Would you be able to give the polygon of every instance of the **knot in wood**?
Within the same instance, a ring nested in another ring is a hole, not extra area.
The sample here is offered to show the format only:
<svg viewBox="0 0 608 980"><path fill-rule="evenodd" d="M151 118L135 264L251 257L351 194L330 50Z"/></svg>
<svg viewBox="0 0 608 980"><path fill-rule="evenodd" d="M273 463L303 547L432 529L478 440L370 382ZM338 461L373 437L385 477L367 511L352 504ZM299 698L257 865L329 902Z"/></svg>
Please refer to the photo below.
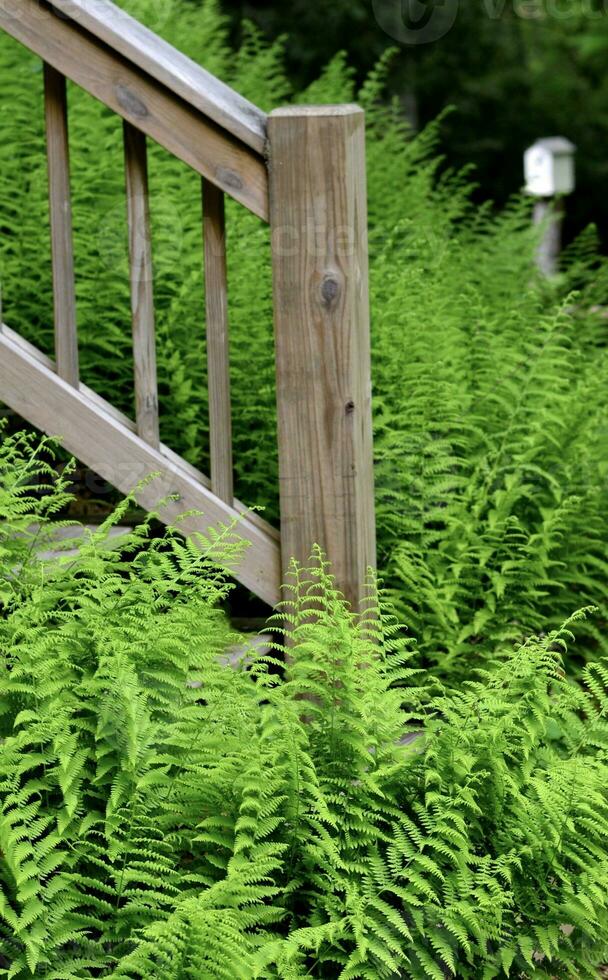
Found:
<svg viewBox="0 0 608 980"><path fill-rule="evenodd" d="M340 290L340 285L336 277L330 274L324 277L321 286L321 293L323 305L329 310L335 306Z"/></svg>
<svg viewBox="0 0 608 980"><path fill-rule="evenodd" d="M217 180L221 185L235 190L239 190L243 188L243 182L241 177L237 173L230 169L222 166L215 167L215 175Z"/></svg>
<svg viewBox="0 0 608 980"><path fill-rule="evenodd" d="M121 108L125 110L131 116L141 119L147 117L149 113L148 109L144 102L133 92L127 87L119 83L116 87L116 95Z"/></svg>

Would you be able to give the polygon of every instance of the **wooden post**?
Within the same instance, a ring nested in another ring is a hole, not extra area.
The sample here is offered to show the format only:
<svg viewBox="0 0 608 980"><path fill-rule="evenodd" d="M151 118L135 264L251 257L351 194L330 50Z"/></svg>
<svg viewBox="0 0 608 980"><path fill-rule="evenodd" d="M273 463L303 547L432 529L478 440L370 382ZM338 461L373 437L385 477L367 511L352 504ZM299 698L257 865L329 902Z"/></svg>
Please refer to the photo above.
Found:
<svg viewBox="0 0 608 980"><path fill-rule="evenodd" d="M535 225L545 225L543 236L538 247L536 259L539 270L545 277L550 278L556 275L559 269L559 258L561 251L562 229L565 212L563 199L547 198L537 198L534 203L533 220Z"/></svg>
<svg viewBox="0 0 608 980"><path fill-rule="evenodd" d="M127 207L129 234L130 273L136 416L138 435L156 449L159 445L159 408L158 403L153 272L146 135L127 122L123 122L124 137Z"/></svg>
<svg viewBox="0 0 608 980"><path fill-rule="evenodd" d="M229 339L224 192L203 177L203 225L204 237L207 361L211 479L212 491L226 503L232 506L234 495L232 433L232 414L230 384L230 358Z"/></svg>
<svg viewBox="0 0 608 980"><path fill-rule="evenodd" d="M367 571L376 561L373 475L364 112L352 106L292 107L276 110L269 117L270 210L273 259L283 577L292 557L306 563L314 543L322 547L330 560L337 585L355 609L363 595Z"/></svg>
<svg viewBox="0 0 608 980"><path fill-rule="evenodd" d="M44 73L50 220L52 253L55 345L57 374L73 386L79 387L79 368L72 227L67 94L65 77L45 62Z"/></svg>

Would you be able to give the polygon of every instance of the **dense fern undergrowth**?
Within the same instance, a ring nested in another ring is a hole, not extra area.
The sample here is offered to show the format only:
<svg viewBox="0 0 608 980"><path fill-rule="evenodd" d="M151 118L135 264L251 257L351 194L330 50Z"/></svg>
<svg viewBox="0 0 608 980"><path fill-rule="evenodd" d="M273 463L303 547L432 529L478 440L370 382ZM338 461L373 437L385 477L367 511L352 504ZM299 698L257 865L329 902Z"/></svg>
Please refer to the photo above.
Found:
<svg viewBox="0 0 608 980"><path fill-rule="evenodd" d="M151 538L147 521L119 541L108 537L122 510L68 554L47 557L66 501L68 476L57 481L50 445L25 435L0 440L0 975L7 978L191 980L274 978L406 978L595 977L608 952L607 663L587 665L580 685L566 678L562 660L583 613L556 632L528 640L495 668L448 695L429 677L422 686L391 610L370 580L366 611L357 619L344 605L319 552L308 569L295 568L280 616L289 634L289 670L284 674L282 645L235 671L220 664L232 636L220 607L229 588L226 578L240 548L231 528L188 542L170 528L163 539ZM409 742L405 735L424 726L424 734Z"/></svg>
<svg viewBox="0 0 608 980"><path fill-rule="evenodd" d="M268 44L248 27L239 52L230 49L225 22L214 0L194 4L176 0L125 0L124 5L201 63L266 109L290 100L326 102L358 99L368 112L375 453L380 567L398 613L417 640L418 660L458 682L474 666L511 649L531 632L558 627L574 608L596 603L600 616L581 626L580 660L606 650L608 417L607 276L595 259L592 231L575 245L556 283L539 282L533 264L536 233L531 229L529 204L518 199L501 214L472 206L470 176L447 172L437 154L437 126L415 137L405 129L398 109L382 106L383 64L356 93L346 59L339 54L307 92L292 94L283 72L281 43ZM117 118L75 87L70 87L70 105L79 325L83 379L120 407L132 413L132 368L121 125ZM151 176L162 434L169 445L206 470L208 440L199 179L158 147L151 147ZM40 63L5 35L0 38L1 115L0 206L3 305L6 322L50 353L52 312ZM233 398L237 493L246 503L263 507L269 520L278 520L271 288L268 230L240 206L230 206L228 225Z"/></svg>

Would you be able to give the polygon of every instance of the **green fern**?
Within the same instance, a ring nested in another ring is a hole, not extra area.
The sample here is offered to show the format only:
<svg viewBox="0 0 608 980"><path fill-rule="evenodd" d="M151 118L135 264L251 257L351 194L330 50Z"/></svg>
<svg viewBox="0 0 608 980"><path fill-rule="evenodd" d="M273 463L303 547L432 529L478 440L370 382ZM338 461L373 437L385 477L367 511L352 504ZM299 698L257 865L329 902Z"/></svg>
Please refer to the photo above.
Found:
<svg viewBox="0 0 608 980"><path fill-rule="evenodd" d="M580 687L565 678L564 656L585 615L575 617L561 630L536 637L453 693L414 669L414 648L372 579L364 612L355 617L340 595L318 548L306 570L293 564L274 630L280 639L266 655L252 653L250 669L227 670L220 658L234 638L219 608L228 592L226 573L240 557L232 530L186 542L173 530L152 538L149 520L109 546L108 533L130 502L98 531L79 536L75 554L45 558L27 528L43 527L47 546L66 498L65 483L49 481L51 446L20 436L0 441L0 504L3 520L2 580L16 585L4 601L0 626L0 975L9 978L192 980L203 978L364 978L595 977L608 952L608 721L608 664L601 660L587 666Z"/></svg>

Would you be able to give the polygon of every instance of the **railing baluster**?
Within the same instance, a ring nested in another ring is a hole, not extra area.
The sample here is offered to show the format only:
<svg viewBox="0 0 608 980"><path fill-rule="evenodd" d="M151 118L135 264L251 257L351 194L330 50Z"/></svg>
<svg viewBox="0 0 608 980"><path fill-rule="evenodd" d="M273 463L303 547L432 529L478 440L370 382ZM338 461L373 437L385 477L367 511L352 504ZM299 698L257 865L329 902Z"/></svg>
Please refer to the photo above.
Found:
<svg viewBox="0 0 608 980"><path fill-rule="evenodd" d="M159 447L159 418L158 405L153 282L146 137L142 132L125 121L124 134L127 203L129 232L130 274L137 431L140 437L153 447Z"/></svg>
<svg viewBox="0 0 608 980"><path fill-rule="evenodd" d="M225 233L224 193L208 181L203 179L205 273L209 416L210 431L211 485L214 493L225 502L232 505L234 496L229 355L229 336L227 302L227 278Z"/></svg>
<svg viewBox="0 0 608 980"><path fill-rule="evenodd" d="M66 80L64 76L49 65L44 63L45 106L49 191L49 198L53 278L56 370L59 376L76 388L79 383L79 371L72 226Z"/></svg>

